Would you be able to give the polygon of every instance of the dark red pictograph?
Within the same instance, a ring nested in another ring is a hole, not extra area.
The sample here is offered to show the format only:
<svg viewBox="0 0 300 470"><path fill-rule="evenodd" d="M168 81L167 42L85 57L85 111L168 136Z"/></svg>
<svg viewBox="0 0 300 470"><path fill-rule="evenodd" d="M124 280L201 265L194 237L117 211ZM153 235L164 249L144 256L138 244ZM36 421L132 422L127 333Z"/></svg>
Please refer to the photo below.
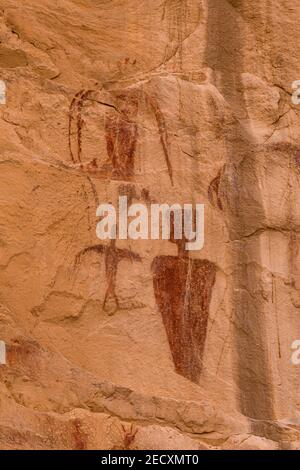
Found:
<svg viewBox="0 0 300 470"><path fill-rule="evenodd" d="M92 175L108 179L115 179L131 182L134 176L135 166L135 156L138 137L138 117L139 107L142 102L152 110L156 121L170 180L173 185L173 172L169 154L169 142L167 129L164 117L157 100L141 89L133 88L128 88L119 92L115 91L110 93L111 99L110 104L101 99L101 92L96 90L83 90L77 93L72 100L69 111L69 149L72 162L78 164ZM83 141L85 122L83 115L84 107L87 102L94 103L106 107L105 137L106 141L107 157L103 162L103 156L92 160L84 165L87 160L84 154Z"/></svg>
<svg viewBox="0 0 300 470"><path fill-rule="evenodd" d="M174 240L174 232L171 236L170 241L178 245L178 256L160 256L155 258L152 264L154 290L156 301L164 323L176 371L193 382L198 382L201 372L203 355L206 337L210 303L217 269L215 264L207 260L193 260L189 258L189 254L185 249L186 239Z"/></svg>
<svg viewBox="0 0 300 470"><path fill-rule="evenodd" d="M208 189L208 196L210 203L218 208L218 209L223 210L223 206L220 194L220 185L223 168L221 168L218 173L217 175L211 182Z"/></svg>
<svg viewBox="0 0 300 470"><path fill-rule="evenodd" d="M116 240L112 239L108 245L100 244L94 245L86 248L79 253L76 258L75 263L78 266L82 259L83 255L93 252L104 256L105 262L105 270L107 285L105 296L103 303L103 309L110 314L115 313L119 308L119 300L116 291L116 281L118 266L122 260L136 261L140 262L142 257L130 250L124 249L120 249L116 247Z"/></svg>

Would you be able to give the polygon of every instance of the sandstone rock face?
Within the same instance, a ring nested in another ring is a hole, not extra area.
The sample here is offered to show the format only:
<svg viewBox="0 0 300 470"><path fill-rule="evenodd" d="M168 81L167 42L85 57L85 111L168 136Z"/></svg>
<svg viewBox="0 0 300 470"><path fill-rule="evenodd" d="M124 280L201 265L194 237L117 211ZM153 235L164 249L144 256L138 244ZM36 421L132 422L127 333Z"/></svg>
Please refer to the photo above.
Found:
<svg viewBox="0 0 300 470"><path fill-rule="evenodd" d="M5 85L5 98L0 105L0 251L0 340L6 343L6 364L0 365L0 449L300 449L300 367L293 362L291 345L300 337L300 157L299 106L292 99L292 83L300 79L300 4L286 0L59 0L22 0L0 0L0 79ZM172 240L121 240L105 243L96 237L96 208L103 202L116 204L121 194L136 203L205 203L205 248L180 256L180 245Z"/></svg>

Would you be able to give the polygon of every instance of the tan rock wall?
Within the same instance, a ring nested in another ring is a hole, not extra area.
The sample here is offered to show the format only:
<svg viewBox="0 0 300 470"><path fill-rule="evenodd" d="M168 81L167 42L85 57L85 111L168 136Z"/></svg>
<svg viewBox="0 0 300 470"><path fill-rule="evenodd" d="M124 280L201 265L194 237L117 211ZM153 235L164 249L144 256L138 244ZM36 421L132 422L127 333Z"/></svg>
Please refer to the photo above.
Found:
<svg viewBox="0 0 300 470"><path fill-rule="evenodd" d="M299 106L292 103L292 83L300 78L298 51L300 43L300 6L289 0L150 0L62 0L24 1L0 0L0 79L6 83L6 104L0 104L0 284L0 339L7 343L7 364L0 367L0 448L189 448L297 448L299 444L299 368L291 362L293 340L300 339L299 294ZM96 209L100 202L117 202L119 195L127 195L134 202L205 203L205 247L181 260L175 243L159 240L118 240L115 247L103 244L96 238Z"/></svg>

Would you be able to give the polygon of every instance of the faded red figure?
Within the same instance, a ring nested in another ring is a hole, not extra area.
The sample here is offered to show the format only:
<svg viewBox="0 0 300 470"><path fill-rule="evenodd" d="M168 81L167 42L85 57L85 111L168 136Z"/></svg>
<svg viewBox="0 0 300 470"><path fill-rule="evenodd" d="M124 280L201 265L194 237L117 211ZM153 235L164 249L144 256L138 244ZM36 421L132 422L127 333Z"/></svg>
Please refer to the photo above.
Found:
<svg viewBox="0 0 300 470"><path fill-rule="evenodd" d="M82 256L90 252L94 252L104 256L105 260L105 270L107 285L105 296L103 303L103 309L111 315L117 311L120 307L119 300L116 291L116 277L119 263L123 260L136 261L140 262L141 258L139 255L128 249L120 249L116 247L116 240L112 239L109 245L99 244L88 247L83 250L77 255L75 263L77 265L81 262Z"/></svg>
<svg viewBox="0 0 300 470"><path fill-rule="evenodd" d="M223 166L219 171L215 178L212 180L208 188L208 197L211 204L216 207L220 210L222 211L223 210L223 206L222 199L220 193L220 185L222 174L224 170Z"/></svg>
<svg viewBox="0 0 300 470"><path fill-rule="evenodd" d="M160 256L155 258L152 264L154 291L157 304L163 320L176 372L194 382L198 382L201 374L203 355L205 345L210 303L216 275L216 265L208 260L191 260L185 248L186 239L174 240L174 222L173 220L173 234L171 234L170 241L178 245L178 256Z"/></svg>
<svg viewBox="0 0 300 470"><path fill-rule="evenodd" d="M136 122L134 122L138 111L138 100L136 94L122 94L117 96L118 104L118 108L119 112L112 113L108 113L106 120L106 137L108 160L102 168L106 174L110 174L113 179L131 180L134 175L134 161L138 132L138 127Z"/></svg>
<svg viewBox="0 0 300 470"><path fill-rule="evenodd" d="M106 179L116 179L131 182L134 176L136 147L138 138L138 126L137 122L139 106L142 101L149 106L155 117L165 158L168 174L173 185L173 177L172 168L169 156L169 148L168 135L164 118L159 106L156 100L141 89L133 88L127 88L120 92L111 92L111 98L109 103L101 99L101 91L93 90L84 90L77 93L71 102L69 116L69 146L71 158L73 162L78 164L92 176L102 177ZM107 160L100 165L100 159L94 159L84 166L83 163L83 135L85 123L83 116L82 116L85 104L90 101L97 103L107 108L105 130L107 154Z"/></svg>

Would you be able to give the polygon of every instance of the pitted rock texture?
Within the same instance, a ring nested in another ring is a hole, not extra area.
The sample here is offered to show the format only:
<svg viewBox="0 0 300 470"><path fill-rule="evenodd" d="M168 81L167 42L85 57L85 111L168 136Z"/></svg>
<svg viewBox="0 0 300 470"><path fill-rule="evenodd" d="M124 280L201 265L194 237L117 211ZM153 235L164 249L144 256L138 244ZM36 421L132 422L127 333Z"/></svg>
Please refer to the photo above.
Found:
<svg viewBox="0 0 300 470"><path fill-rule="evenodd" d="M107 0L22 0L0 0L0 79L6 84L6 102L0 105L0 339L7 344L7 365L0 365L0 449L300 449L300 369L291 362L291 344L300 337L300 234L300 143L299 118L300 106L292 103L292 83L300 78L300 5L289 0ZM109 243L96 238L96 209L101 202L117 204L120 195L126 195L131 203L205 203L205 248L185 255L173 240L119 240Z"/></svg>

